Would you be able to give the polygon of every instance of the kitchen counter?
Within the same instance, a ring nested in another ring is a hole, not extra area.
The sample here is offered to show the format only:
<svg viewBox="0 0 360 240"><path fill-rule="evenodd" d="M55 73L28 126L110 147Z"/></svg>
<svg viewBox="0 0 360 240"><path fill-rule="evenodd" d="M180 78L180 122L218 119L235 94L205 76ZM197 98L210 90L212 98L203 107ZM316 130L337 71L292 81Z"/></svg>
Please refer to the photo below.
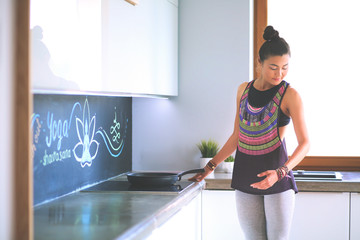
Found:
<svg viewBox="0 0 360 240"><path fill-rule="evenodd" d="M232 190L230 186L232 174L215 172L214 177L208 177L202 182L192 184L180 193L158 192L141 192L119 191L95 192L76 192L34 208L34 239L107 239L142 239L151 234L152 231L167 221L175 214L201 193L202 189L213 190ZM340 172L343 176L343 181L309 181L297 180L297 185L300 192L360 192L360 172Z"/></svg>
<svg viewBox="0 0 360 240"><path fill-rule="evenodd" d="M299 192L360 192L360 172L341 172L343 180L339 181L323 180L324 181L316 180L296 180L296 182ZM230 188L232 174L228 173L218 173L216 171L213 177L208 177L205 179L206 183L206 190L232 190L231 186Z"/></svg>
<svg viewBox="0 0 360 240"><path fill-rule="evenodd" d="M143 239L159 226L185 206L204 189L205 183L201 182L192 184L180 193L152 192L118 192L114 191L110 192L77 192L34 208L34 240L49 239L55 240L58 239L123 239Z"/></svg>

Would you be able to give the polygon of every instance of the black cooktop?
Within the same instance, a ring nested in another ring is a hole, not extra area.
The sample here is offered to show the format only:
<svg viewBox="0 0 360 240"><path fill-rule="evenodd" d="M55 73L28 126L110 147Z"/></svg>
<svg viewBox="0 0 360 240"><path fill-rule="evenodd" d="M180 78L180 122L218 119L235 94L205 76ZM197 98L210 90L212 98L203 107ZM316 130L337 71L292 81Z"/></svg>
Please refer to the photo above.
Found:
<svg viewBox="0 0 360 240"><path fill-rule="evenodd" d="M143 186L145 187L136 186L131 184L127 181L106 181L104 182L96 185L83 190L81 191L84 192L93 192L114 191L139 191L160 192L173 192L180 193L186 189L188 187L193 184L193 182L187 181L179 181L174 184L175 185L165 186Z"/></svg>

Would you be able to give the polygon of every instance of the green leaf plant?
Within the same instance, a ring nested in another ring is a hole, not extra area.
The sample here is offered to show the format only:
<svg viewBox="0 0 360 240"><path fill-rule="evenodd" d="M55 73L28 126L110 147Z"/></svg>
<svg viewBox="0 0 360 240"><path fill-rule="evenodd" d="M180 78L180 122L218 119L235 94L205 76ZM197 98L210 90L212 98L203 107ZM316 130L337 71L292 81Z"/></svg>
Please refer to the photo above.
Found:
<svg viewBox="0 0 360 240"><path fill-rule="evenodd" d="M219 146L217 142L213 140L209 139L211 140L205 141L206 140L201 140L201 142L197 144L197 146L200 151L203 158L212 158L217 154L219 150Z"/></svg>

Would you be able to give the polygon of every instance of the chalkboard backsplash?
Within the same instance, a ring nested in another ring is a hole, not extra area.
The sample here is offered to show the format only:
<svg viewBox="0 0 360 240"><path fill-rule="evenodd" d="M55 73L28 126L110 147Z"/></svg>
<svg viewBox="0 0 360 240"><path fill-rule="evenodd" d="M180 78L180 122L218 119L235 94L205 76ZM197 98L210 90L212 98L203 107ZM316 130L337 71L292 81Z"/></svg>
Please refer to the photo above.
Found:
<svg viewBox="0 0 360 240"><path fill-rule="evenodd" d="M31 119L31 126L33 133L34 191L34 206L80 189L84 187L110 178L131 170L132 162L132 99L128 97L110 97L104 96L60 95L34 94L34 112Z"/></svg>

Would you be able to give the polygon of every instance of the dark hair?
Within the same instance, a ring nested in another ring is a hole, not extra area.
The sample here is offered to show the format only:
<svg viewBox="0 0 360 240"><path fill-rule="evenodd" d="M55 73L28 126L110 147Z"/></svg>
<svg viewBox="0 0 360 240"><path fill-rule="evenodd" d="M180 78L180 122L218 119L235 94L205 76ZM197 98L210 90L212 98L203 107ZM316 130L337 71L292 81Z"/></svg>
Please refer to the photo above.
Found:
<svg viewBox="0 0 360 240"><path fill-rule="evenodd" d="M276 30L271 26L267 26L264 31L263 37L265 41L261 47L259 51L259 57L261 62L265 61L267 59L272 56L281 56L287 54L291 55L290 50L290 48L288 44L283 38L279 37L279 32Z"/></svg>

